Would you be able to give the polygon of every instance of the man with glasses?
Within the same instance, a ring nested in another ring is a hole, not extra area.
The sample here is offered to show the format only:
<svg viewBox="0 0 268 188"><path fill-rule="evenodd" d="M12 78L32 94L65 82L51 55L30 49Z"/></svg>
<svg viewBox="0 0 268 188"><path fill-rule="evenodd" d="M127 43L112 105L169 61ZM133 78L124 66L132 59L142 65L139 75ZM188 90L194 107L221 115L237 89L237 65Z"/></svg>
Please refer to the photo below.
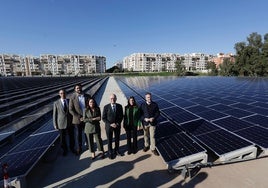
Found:
<svg viewBox="0 0 268 188"><path fill-rule="evenodd" d="M110 99L110 103L104 106L102 120L103 120L105 124L105 128L107 136L108 144L108 155L110 159L114 159L114 158L116 155L121 156L123 156L122 155L119 150L120 133L121 127L121 123L123 119L123 109L121 104L116 103L117 98L115 94L111 94ZM115 145L114 149L113 151L112 143L113 139L113 135L114 133Z"/></svg>

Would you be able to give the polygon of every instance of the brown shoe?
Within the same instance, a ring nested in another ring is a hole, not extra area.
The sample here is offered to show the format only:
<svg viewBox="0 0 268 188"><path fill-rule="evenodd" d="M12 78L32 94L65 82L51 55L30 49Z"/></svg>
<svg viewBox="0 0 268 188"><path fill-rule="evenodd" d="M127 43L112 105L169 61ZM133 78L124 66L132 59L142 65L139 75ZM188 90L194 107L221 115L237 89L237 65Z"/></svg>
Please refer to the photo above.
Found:
<svg viewBox="0 0 268 188"><path fill-rule="evenodd" d="M149 147L144 147L143 150L145 152L147 152L149 149Z"/></svg>
<svg viewBox="0 0 268 188"><path fill-rule="evenodd" d="M159 154L156 150L152 150L152 153L157 156L159 156Z"/></svg>
<svg viewBox="0 0 268 188"><path fill-rule="evenodd" d="M105 156L104 152L100 154L100 156L103 160L105 157Z"/></svg>

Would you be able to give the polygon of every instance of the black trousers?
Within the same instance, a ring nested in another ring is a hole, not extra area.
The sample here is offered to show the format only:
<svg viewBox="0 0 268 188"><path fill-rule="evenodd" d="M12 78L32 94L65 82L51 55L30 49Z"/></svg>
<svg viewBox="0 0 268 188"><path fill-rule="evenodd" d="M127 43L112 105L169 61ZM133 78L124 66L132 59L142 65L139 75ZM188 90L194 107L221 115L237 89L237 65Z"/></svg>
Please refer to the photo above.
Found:
<svg viewBox="0 0 268 188"><path fill-rule="evenodd" d="M136 152L137 150L137 127L133 127L132 129L128 129L124 130L126 131L127 140L127 144L128 152Z"/></svg>
<svg viewBox="0 0 268 188"><path fill-rule="evenodd" d="M121 128L119 127L115 128L111 127L106 127L106 131L108 142L108 152L109 154L113 154L112 141L113 143L113 136L114 134L115 145L114 152L118 152L119 150L120 133Z"/></svg>
<svg viewBox="0 0 268 188"><path fill-rule="evenodd" d="M67 150L67 139L68 129L67 128L65 129L59 129L60 139L60 143L61 147L65 153Z"/></svg>

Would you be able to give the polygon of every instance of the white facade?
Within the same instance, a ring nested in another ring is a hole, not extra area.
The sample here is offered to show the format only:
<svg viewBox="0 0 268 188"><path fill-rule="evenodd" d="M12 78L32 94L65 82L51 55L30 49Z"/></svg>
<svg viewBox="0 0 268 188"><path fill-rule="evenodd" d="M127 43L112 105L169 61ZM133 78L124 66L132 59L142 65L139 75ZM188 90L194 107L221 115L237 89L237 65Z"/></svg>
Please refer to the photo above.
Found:
<svg viewBox="0 0 268 188"><path fill-rule="evenodd" d="M207 62L212 60L213 56L200 53L196 53L180 55L179 54L167 53L160 54L152 53L135 53L128 56L123 59L123 68L129 71L146 72L160 72L164 71L168 72L172 72L176 71L176 69L175 62L181 59L183 60L183 67L184 65L186 71L199 71L203 72L207 71L206 68Z"/></svg>
<svg viewBox="0 0 268 188"><path fill-rule="evenodd" d="M171 54L167 53L163 54L149 53L135 53L128 56L123 59L123 69L125 69L129 71L146 72L159 72L164 71L171 72L175 71L175 63L180 57L180 55L176 54Z"/></svg>
<svg viewBox="0 0 268 188"><path fill-rule="evenodd" d="M206 72L207 70L206 66L208 61L213 61L213 57L214 56L201 53L194 53L190 54L184 54L183 57L183 63L187 71L193 71Z"/></svg>
<svg viewBox="0 0 268 188"><path fill-rule="evenodd" d="M106 69L106 58L102 56L86 55L59 55L45 54L38 57L28 56L22 56L11 54L13 55L5 54L0 54L0 75L7 76L11 75L22 76L39 75L43 74L56 75L66 74L73 75L87 74L94 73L104 73Z"/></svg>

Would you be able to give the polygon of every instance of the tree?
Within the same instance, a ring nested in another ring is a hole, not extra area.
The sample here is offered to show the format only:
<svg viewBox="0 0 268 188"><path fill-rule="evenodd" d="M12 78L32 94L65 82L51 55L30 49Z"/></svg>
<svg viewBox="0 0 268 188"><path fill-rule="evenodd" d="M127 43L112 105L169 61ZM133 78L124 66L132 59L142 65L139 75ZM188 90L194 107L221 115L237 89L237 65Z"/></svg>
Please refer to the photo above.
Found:
<svg viewBox="0 0 268 188"><path fill-rule="evenodd" d="M178 59L175 63L175 65L176 71L178 76L182 76L185 75L185 66L183 64L183 59L182 58Z"/></svg>
<svg viewBox="0 0 268 188"><path fill-rule="evenodd" d="M227 58L225 59L224 59L222 64L219 65L219 74L223 76L234 76L238 75L238 70L237 72L236 66L233 62L229 61L231 60Z"/></svg>
<svg viewBox="0 0 268 188"><path fill-rule="evenodd" d="M268 34L264 35L264 42L262 42L262 36L255 32L253 32L253 33L249 35L250 36L246 38L248 43L242 42L236 43L234 48L235 48L237 56L236 58L236 62L235 62L238 73L242 76L263 76L267 74L267 70L268 68L267 64L268 56Z"/></svg>
<svg viewBox="0 0 268 188"><path fill-rule="evenodd" d="M212 61L208 61L206 65L206 69L209 70L209 75L210 75L214 76L218 74L218 70L216 66L215 62Z"/></svg>

